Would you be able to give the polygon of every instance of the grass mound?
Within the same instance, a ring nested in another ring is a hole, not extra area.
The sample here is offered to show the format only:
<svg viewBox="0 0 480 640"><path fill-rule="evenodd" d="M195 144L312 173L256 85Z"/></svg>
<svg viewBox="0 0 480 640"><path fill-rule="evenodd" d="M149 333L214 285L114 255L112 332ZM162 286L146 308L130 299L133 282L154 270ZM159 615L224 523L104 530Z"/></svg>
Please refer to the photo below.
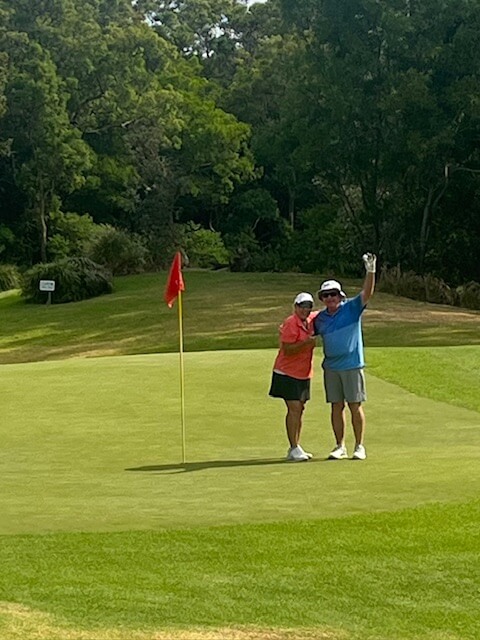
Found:
<svg viewBox="0 0 480 640"><path fill-rule="evenodd" d="M2 317L2 331L0 337L0 363L14 363L76 357L89 357L178 351L178 321L176 309L168 309L163 300L166 274L143 274L115 279L115 289L113 294L66 305L25 305L17 291L0 294L0 313ZM321 277L302 274L248 274L221 272L190 271L185 274L184 321L185 351L233 349L277 348L278 324L291 312L294 295L303 290L317 291ZM480 345L480 312L422 303L377 292L370 302L364 321L366 347L407 346ZM359 292L360 281L345 281L344 286L349 296Z"/></svg>

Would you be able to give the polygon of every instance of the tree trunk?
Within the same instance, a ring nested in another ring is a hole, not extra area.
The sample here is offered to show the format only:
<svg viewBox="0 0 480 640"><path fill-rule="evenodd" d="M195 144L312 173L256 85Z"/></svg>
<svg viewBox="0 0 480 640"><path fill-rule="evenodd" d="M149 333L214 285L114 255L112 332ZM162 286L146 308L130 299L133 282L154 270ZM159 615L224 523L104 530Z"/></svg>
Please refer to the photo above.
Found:
<svg viewBox="0 0 480 640"><path fill-rule="evenodd" d="M48 232L47 223L46 200L45 194L40 193L38 203L38 214L39 230L40 252L40 258L43 263L47 262L47 242Z"/></svg>
<svg viewBox="0 0 480 640"><path fill-rule="evenodd" d="M433 195L434 191L433 187L429 187L428 194L426 202L424 206L421 227L420 232L419 245L418 268L419 273L423 275L424 262L425 258L428 234Z"/></svg>
<svg viewBox="0 0 480 640"><path fill-rule="evenodd" d="M448 181L446 178L444 182L438 189L438 194L434 197L436 189L430 185L427 198L423 211L422 222L420 232L419 255L419 272L422 276L424 267L431 218L444 194L448 185Z"/></svg>
<svg viewBox="0 0 480 640"><path fill-rule="evenodd" d="M294 230L295 226L295 189L290 186L288 188L288 212L291 229Z"/></svg>

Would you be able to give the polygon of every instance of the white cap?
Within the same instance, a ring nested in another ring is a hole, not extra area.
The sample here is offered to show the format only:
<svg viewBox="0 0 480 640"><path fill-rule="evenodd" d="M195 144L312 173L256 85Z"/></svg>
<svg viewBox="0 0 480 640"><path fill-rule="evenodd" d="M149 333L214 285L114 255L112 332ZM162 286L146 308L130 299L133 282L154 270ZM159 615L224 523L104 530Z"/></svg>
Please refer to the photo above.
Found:
<svg viewBox="0 0 480 640"><path fill-rule="evenodd" d="M312 295L310 293L306 292L300 292L296 297L294 301L294 304L298 305L304 302L308 302L312 303L312 306L314 304L314 300Z"/></svg>
<svg viewBox="0 0 480 640"><path fill-rule="evenodd" d="M338 291L341 297L346 298L346 294L343 292L341 284L335 280L327 280L322 283L318 292L318 296L321 297L322 293L329 291Z"/></svg>

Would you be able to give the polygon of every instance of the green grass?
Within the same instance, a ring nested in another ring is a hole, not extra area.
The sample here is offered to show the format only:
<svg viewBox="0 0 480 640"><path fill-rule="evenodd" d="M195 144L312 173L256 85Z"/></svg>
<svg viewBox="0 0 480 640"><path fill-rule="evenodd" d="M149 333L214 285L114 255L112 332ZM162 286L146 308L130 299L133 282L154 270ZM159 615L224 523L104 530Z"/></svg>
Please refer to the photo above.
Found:
<svg viewBox="0 0 480 640"><path fill-rule="evenodd" d="M311 518L411 507L435 501L455 501L477 496L480 486L476 473L480 435L478 413L415 396L387 382L368 375L368 445L372 457L363 465L348 462L337 464L323 461L333 443L320 375L313 380L313 399L306 411L303 442L317 457L310 465L284 465L286 445L283 402L266 397L275 350L190 353L185 355L187 466L182 466L177 354L170 354L74 360L3 367L2 444L0 451L3 491L0 495L1 532L102 531L145 528L202 526L305 517L297 502L302 495ZM352 446L351 429L347 441Z"/></svg>
<svg viewBox="0 0 480 640"><path fill-rule="evenodd" d="M476 638L480 608L478 593L480 570L478 560L480 503L474 502L461 505L433 505L427 508L372 515L366 514L331 520L316 520L183 530L119 533L2 537L2 574L0 578L0 595L47 611L77 627L129 626L136 628L249 626L253 620L258 627L300 627L336 630L332 637L367 640L371 638Z"/></svg>
<svg viewBox="0 0 480 640"><path fill-rule="evenodd" d="M367 438L369 457L364 463L324 461L333 441L318 367L305 417L303 444L316 455L309 464L286 464L283 403L266 397L280 320L290 311L290 300L298 290L316 290L320 278L298 274L242 274L187 272L185 302L187 463L181 463L178 361L177 349L176 310L168 310L161 298L166 274L119 278L113 295L70 305L38 307L23 304L16 293L0 294L2 401L0 464L0 639L7 640L125 640L181 639L324 638L331 640L461 640L478 638L480 579L477 559L479 546L480 341L479 314L376 295L365 318L368 369ZM229 635L228 628L240 630L258 629L254 635ZM188 635L188 629L210 629L210 635ZM346 282L349 293L358 290L359 282Z"/></svg>
<svg viewBox="0 0 480 640"><path fill-rule="evenodd" d="M369 372L404 388L420 397L425 397L480 412L480 349L469 346L461 347L423 348L402 349L398 348L369 350Z"/></svg>

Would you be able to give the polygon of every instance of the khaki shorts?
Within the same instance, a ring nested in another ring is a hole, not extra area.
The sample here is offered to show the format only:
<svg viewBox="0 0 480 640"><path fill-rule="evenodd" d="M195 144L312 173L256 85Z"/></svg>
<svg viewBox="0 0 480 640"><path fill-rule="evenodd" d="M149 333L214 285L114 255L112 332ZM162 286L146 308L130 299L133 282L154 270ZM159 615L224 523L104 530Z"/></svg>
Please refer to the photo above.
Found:
<svg viewBox="0 0 480 640"><path fill-rule="evenodd" d="M327 403L336 403L345 401L348 403L360 403L366 401L366 396L365 381L363 369L359 368L342 371L336 371L328 369L324 369L324 384Z"/></svg>

